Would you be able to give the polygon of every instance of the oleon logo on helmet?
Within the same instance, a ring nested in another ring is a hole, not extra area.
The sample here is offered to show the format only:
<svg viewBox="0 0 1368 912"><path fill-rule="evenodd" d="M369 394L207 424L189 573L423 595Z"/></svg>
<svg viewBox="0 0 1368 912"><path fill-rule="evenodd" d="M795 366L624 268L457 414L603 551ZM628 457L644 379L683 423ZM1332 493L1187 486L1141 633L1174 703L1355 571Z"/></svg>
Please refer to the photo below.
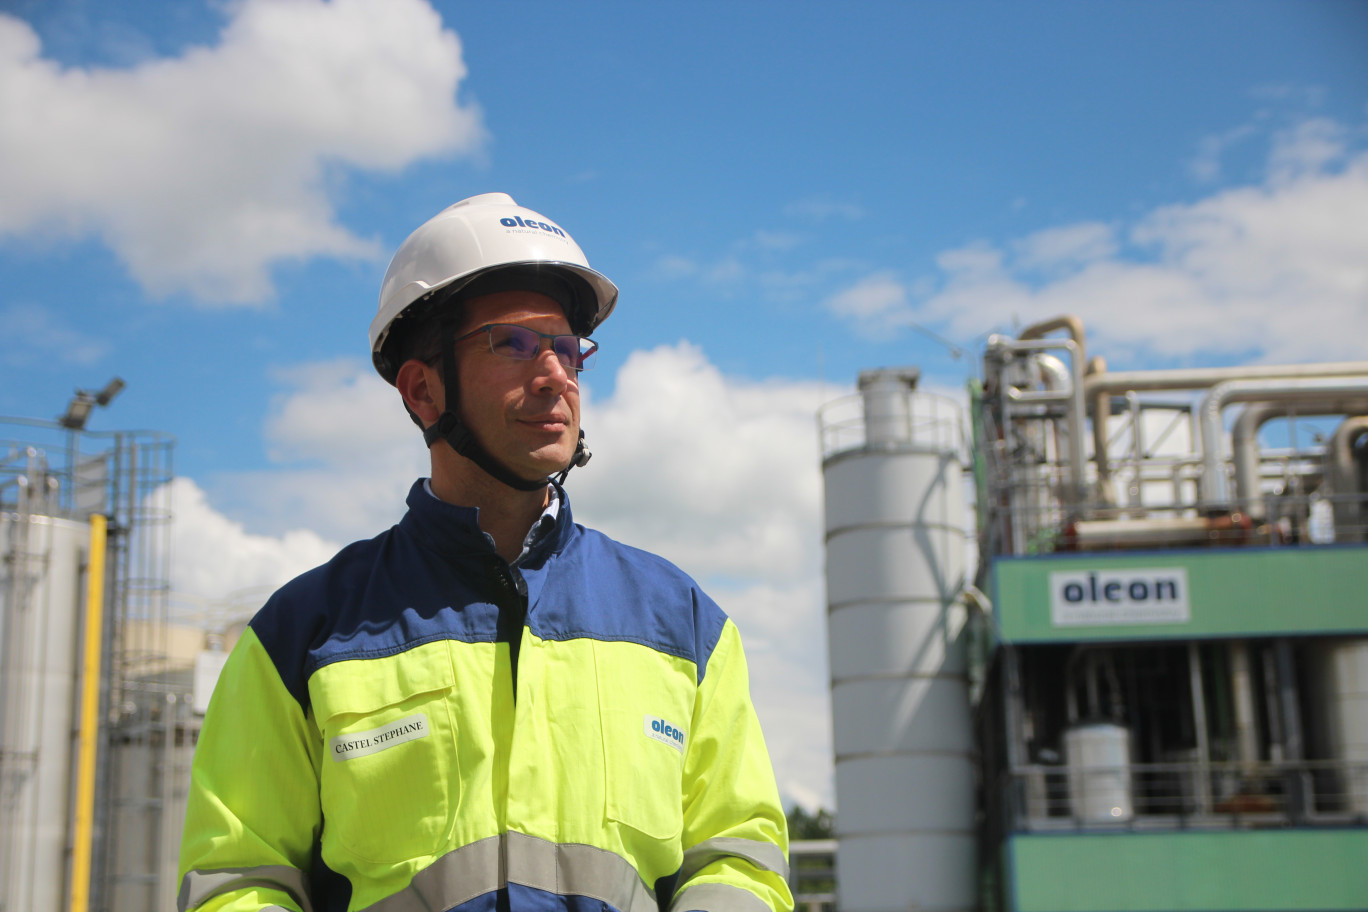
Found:
<svg viewBox="0 0 1368 912"><path fill-rule="evenodd" d="M565 232L557 226L543 221L525 221L520 216L500 218L500 224L509 228L537 229L557 235L563 238L567 236Z"/></svg>
<svg viewBox="0 0 1368 912"><path fill-rule="evenodd" d="M644 719L644 735L674 748L682 753L685 747L686 739L686 733L676 725L668 722L662 718L646 715Z"/></svg>

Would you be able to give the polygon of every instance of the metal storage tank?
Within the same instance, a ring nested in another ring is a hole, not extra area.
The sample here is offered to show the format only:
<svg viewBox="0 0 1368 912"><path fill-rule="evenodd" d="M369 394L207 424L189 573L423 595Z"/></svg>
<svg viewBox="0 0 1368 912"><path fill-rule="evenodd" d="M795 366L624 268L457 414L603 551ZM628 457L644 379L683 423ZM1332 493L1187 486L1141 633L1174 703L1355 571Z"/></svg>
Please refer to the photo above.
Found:
<svg viewBox="0 0 1368 912"><path fill-rule="evenodd" d="M66 868L76 725L78 670L85 557L90 533L86 523L34 513L22 512L0 515L0 660L0 910L60 909L65 904L60 873Z"/></svg>
<svg viewBox="0 0 1368 912"><path fill-rule="evenodd" d="M836 408L823 408L828 620L835 753L838 907L844 912L891 912L905 910L967 910L975 908L975 766L964 638L964 608L956 599L964 582L966 535L962 485L960 411L951 401L916 391L917 370L866 371L859 377L861 417L845 423L835 420Z"/></svg>
<svg viewBox="0 0 1368 912"><path fill-rule="evenodd" d="M118 836L110 850L113 870L129 872L155 872L155 876L117 878L110 887L108 906L111 912L140 912L151 909L173 909L178 891L177 866L194 749L202 720L193 710L191 669L181 669L160 678L141 681L143 694L159 694L160 700L144 700L133 715L122 718L110 751L117 757L112 764L121 801L114 820Z"/></svg>

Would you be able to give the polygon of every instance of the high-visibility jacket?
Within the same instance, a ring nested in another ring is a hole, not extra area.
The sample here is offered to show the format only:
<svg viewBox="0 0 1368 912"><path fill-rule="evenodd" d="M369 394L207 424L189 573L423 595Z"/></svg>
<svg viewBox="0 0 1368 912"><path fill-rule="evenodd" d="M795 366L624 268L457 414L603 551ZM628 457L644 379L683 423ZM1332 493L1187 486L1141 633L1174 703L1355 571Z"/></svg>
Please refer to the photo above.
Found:
<svg viewBox="0 0 1368 912"><path fill-rule="evenodd" d="M559 515L513 566L499 557L470 510L439 501L417 483L400 524L285 585L257 614L231 653L213 694L195 753L180 864L182 910L459 910L463 912L701 910L752 912L793 907L786 881L787 829L762 733L749 696L746 664L736 627L690 578L666 561L574 524L562 490Z"/></svg>

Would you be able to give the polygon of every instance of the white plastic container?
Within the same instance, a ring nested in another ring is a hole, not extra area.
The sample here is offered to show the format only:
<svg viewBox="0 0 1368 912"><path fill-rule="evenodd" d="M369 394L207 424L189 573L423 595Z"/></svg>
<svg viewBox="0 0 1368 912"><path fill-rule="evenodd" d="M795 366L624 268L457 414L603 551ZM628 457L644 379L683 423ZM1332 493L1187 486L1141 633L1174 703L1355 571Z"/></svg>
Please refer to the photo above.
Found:
<svg viewBox="0 0 1368 912"><path fill-rule="evenodd" d="M1128 728L1110 723L1089 723L1074 726L1065 732L1064 741L1069 795L1073 816L1084 823L1125 822L1134 816Z"/></svg>

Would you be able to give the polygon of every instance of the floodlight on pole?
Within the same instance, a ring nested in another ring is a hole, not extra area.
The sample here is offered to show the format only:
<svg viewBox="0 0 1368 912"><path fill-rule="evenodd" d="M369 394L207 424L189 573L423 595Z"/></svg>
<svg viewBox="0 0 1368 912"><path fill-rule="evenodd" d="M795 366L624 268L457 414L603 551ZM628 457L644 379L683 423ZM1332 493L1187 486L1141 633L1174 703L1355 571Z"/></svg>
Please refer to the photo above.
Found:
<svg viewBox="0 0 1368 912"><path fill-rule="evenodd" d="M99 391L77 389L65 412L58 420L59 424L66 428L77 431L83 430L95 406L106 407L126 385L121 378L115 377Z"/></svg>
<svg viewBox="0 0 1368 912"><path fill-rule="evenodd" d="M95 403L101 407L108 406L111 401L124 389L125 385L124 381L118 377L114 377L106 386L95 395Z"/></svg>

